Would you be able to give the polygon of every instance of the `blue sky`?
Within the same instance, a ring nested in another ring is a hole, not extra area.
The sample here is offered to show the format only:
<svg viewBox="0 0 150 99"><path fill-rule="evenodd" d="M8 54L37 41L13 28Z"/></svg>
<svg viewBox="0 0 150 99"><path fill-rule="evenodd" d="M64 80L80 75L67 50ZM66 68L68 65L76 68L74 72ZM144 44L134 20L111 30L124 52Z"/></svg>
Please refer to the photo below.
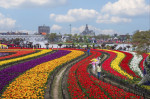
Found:
<svg viewBox="0 0 150 99"><path fill-rule="evenodd" d="M95 30L96 34L112 34L116 33L121 34L127 34L125 33L133 34L134 31L139 30L149 30L150 28L150 0L0 0L0 32L9 31L21 31L26 32L33 33L38 31L38 26L45 24L51 27L51 32L55 32L64 34L65 33L70 33L69 24L73 25L72 26L72 34L76 33L80 33L84 30L85 26L85 24L89 24L89 29Z"/></svg>

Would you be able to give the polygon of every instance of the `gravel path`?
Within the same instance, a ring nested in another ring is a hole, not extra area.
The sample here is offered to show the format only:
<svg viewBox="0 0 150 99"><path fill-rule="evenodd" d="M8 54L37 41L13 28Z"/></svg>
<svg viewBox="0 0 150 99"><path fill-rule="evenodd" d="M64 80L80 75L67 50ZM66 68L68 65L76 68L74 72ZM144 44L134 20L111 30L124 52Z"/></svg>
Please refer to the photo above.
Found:
<svg viewBox="0 0 150 99"><path fill-rule="evenodd" d="M61 96L62 98L62 93L58 90L62 90L60 89L61 87L61 83L63 74L67 67L66 65L65 67L60 70L61 71L57 73L54 80L53 85L53 86L52 90L53 88L52 93L53 99L60 99Z"/></svg>
<svg viewBox="0 0 150 99"><path fill-rule="evenodd" d="M44 98L47 99L63 99L64 97L63 98L64 94L66 98L66 95L68 98L67 93L68 93L67 90L66 88L64 92L64 88L62 91L62 89L65 85L65 88L67 87L66 86L67 81L65 78L65 83L63 83L64 77L66 78L67 77L66 72L70 70L68 69L77 62L86 57L87 56L85 53L85 55L76 60L73 61L61 67L56 69L53 73L48 80L47 84L47 88L45 90Z"/></svg>

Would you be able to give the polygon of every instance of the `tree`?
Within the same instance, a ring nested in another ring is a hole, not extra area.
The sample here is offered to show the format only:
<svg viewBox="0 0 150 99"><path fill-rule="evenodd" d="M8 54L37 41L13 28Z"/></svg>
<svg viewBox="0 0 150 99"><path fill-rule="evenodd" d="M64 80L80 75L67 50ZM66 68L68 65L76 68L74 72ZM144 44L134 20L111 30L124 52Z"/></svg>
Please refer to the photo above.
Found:
<svg viewBox="0 0 150 99"><path fill-rule="evenodd" d="M132 38L132 42L133 46L137 47L136 48L136 50L139 54L144 53L148 53L146 52L150 51L150 30L148 31L136 31L133 36Z"/></svg>
<svg viewBox="0 0 150 99"><path fill-rule="evenodd" d="M80 43L83 42L83 39L80 35L79 41Z"/></svg>
<svg viewBox="0 0 150 99"><path fill-rule="evenodd" d="M54 42L57 36L57 34L55 33L50 33L52 34L48 34L44 37L50 42Z"/></svg>
<svg viewBox="0 0 150 99"><path fill-rule="evenodd" d="M97 39L106 40L111 37L109 36L111 35L100 34L94 37Z"/></svg>

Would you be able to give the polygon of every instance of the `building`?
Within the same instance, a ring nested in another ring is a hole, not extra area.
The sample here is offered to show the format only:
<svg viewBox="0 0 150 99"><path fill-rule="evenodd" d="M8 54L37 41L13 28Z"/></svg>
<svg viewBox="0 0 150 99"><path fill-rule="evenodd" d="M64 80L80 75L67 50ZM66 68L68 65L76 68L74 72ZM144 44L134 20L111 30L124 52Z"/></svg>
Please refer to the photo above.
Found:
<svg viewBox="0 0 150 99"><path fill-rule="evenodd" d="M4 33L0 33L0 35L28 35L28 33L18 32L8 32Z"/></svg>
<svg viewBox="0 0 150 99"><path fill-rule="evenodd" d="M39 26L38 29L38 33L41 33L39 34L43 33L42 34L45 33L47 34L50 33L50 27L48 26L42 25L44 26Z"/></svg>
<svg viewBox="0 0 150 99"><path fill-rule="evenodd" d="M95 32L93 30L89 30L88 27L87 23L85 29L80 35L83 36L95 36Z"/></svg>
<svg viewBox="0 0 150 99"><path fill-rule="evenodd" d="M44 41L45 39L43 35L36 35L33 34L29 35L0 35L0 39L4 39L9 40L18 38L22 39L26 41Z"/></svg>

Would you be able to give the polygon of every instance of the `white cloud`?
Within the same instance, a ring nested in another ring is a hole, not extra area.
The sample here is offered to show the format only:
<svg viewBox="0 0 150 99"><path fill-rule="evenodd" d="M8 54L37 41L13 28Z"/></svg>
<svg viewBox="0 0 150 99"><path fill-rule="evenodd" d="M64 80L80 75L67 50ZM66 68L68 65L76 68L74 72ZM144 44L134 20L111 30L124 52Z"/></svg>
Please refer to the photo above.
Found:
<svg viewBox="0 0 150 99"><path fill-rule="evenodd" d="M4 8L8 8L21 7L27 7L40 6L44 6L51 7L59 5L62 5L66 3L68 1L66 0L0 0L0 7Z"/></svg>
<svg viewBox="0 0 150 99"><path fill-rule="evenodd" d="M0 7L6 8L15 7L19 6L20 5L24 2L26 1L24 0L0 0Z"/></svg>
<svg viewBox="0 0 150 99"><path fill-rule="evenodd" d="M131 22L131 19L127 18L123 18L116 16L111 16L108 14L104 14L106 15L102 15L98 16L96 22L99 23L108 23L106 24L113 23L118 23L125 22L123 23L130 22Z"/></svg>
<svg viewBox="0 0 150 99"><path fill-rule="evenodd" d="M118 0L118 1L113 3L109 2L103 7L101 11L104 12L114 15L126 15L133 16L142 14L148 12L149 10L150 5L146 5L145 0Z"/></svg>
<svg viewBox="0 0 150 99"><path fill-rule="evenodd" d="M116 33L116 31L111 29L107 29L103 30L99 28L89 25L88 28L89 26L89 30L93 30L96 34L96 35L101 34L108 34L112 35L112 34ZM73 27L72 30L72 34L76 34L76 33L80 34L82 31L83 33L83 31L85 28L85 26L82 26L78 27Z"/></svg>
<svg viewBox="0 0 150 99"><path fill-rule="evenodd" d="M79 8L81 9L70 9L67 13L66 15L60 15L50 14L50 19L52 19L56 21L57 22L73 22L83 20L94 18L99 14L98 12L92 9L88 10L90 9L85 9Z"/></svg>
<svg viewBox="0 0 150 99"><path fill-rule="evenodd" d="M49 0L30 0L30 2L35 3L33 4L43 5L47 3L48 3Z"/></svg>
<svg viewBox="0 0 150 99"><path fill-rule="evenodd" d="M54 24L51 28L51 30L61 30L63 28L61 26Z"/></svg>
<svg viewBox="0 0 150 99"><path fill-rule="evenodd" d="M74 17L67 15L60 15L50 14L50 19L54 19L56 22L75 22L76 21Z"/></svg>
<svg viewBox="0 0 150 99"><path fill-rule="evenodd" d="M6 17L2 14L0 12L0 28L1 30L14 28L16 23L16 20L14 20L10 18Z"/></svg>

